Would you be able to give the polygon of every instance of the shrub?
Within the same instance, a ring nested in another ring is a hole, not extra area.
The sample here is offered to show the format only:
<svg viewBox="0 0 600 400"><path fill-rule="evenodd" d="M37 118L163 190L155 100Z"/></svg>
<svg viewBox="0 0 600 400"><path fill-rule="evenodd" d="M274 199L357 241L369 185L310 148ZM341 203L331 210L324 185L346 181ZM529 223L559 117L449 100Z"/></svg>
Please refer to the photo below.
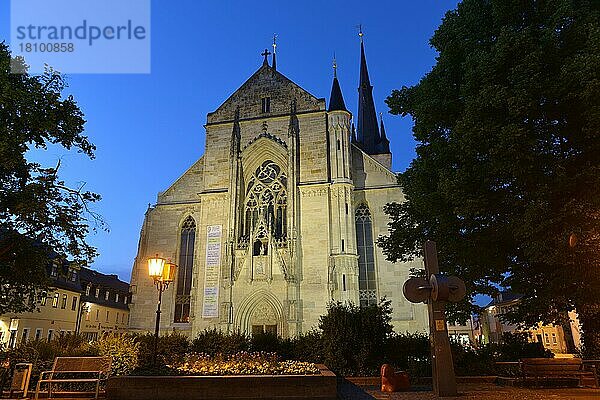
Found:
<svg viewBox="0 0 600 400"><path fill-rule="evenodd" d="M250 345L251 351L255 352L274 353L282 353L283 342L288 342L280 338L276 334L268 333L261 333L259 334L254 334L251 339Z"/></svg>
<svg viewBox="0 0 600 400"><path fill-rule="evenodd" d="M140 344L135 342L133 337L126 335L120 335L106 334L96 343L101 356L111 356L111 375L130 375L138 365L139 348Z"/></svg>
<svg viewBox="0 0 600 400"><path fill-rule="evenodd" d="M225 333L216 329L206 329L197 336L191 343L191 351L199 353L203 353L211 355L222 354L235 354L244 351L248 351L250 348L250 339L244 334L238 331L231 333Z"/></svg>
<svg viewBox="0 0 600 400"><path fill-rule="evenodd" d="M403 333L394 334L388 339L386 347L385 362L391 364L398 370L403 370L408 372L410 376L431 376L430 343L428 335L424 333L411 333L407 332Z"/></svg>
<svg viewBox="0 0 600 400"><path fill-rule="evenodd" d="M172 364L181 361L190 348L189 339L184 335L178 332L174 332L167 335L160 336L157 348L157 363L161 365ZM134 337L136 343L139 343L139 348L138 367L143 370L150 370L154 368L153 362L154 348L154 341L155 339L153 334L147 333L148 334L138 335Z"/></svg>
<svg viewBox="0 0 600 400"><path fill-rule="evenodd" d="M389 300L383 299L378 305L366 307L359 307L353 304L336 302L329 304L327 315L320 317L319 327L322 331L322 339L325 364L334 372L344 375L376 375L385 358L387 340L391 337L393 331L391 322L391 304Z"/></svg>

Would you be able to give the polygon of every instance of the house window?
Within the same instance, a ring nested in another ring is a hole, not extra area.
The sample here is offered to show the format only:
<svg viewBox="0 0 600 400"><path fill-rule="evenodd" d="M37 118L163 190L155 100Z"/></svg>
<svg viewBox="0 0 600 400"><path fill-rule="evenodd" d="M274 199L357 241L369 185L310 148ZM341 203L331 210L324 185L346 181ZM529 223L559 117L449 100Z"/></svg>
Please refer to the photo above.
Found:
<svg viewBox="0 0 600 400"><path fill-rule="evenodd" d="M95 297L98 298L99 298L100 292L100 288L98 288L100 287L96 288Z"/></svg>
<svg viewBox="0 0 600 400"><path fill-rule="evenodd" d="M345 291L346 291L346 275L344 274L342 274L342 290Z"/></svg>
<svg viewBox="0 0 600 400"><path fill-rule="evenodd" d="M359 257L358 263L359 269L359 296L360 306L363 307L377 304L377 298L375 272L374 247L372 232L372 221L370 212L368 208L365 204L361 204L356 211L355 218L357 241L357 250Z"/></svg>
<svg viewBox="0 0 600 400"><path fill-rule="evenodd" d="M42 336L42 334L43 330L41 328L37 328L35 332L35 340L37 341L41 340Z"/></svg>
<svg viewBox="0 0 600 400"><path fill-rule="evenodd" d="M109 299L109 293L111 293L107 290L105 293L105 301L108 301Z"/></svg>
<svg viewBox="0 0 600 400"><path fill-rule="evenodd" d="M68 296L65 294L64 293L61 304L61 309L66 309L67 302Z"/></svg>
<svg viewBox="0 0 600 400"><path fill-rule="evenodd" d="M549 335L546 333L544 334L545 338L545 343L549 344L550 343L549 339Z"/></svg>
<svg viewBox="0 0 600 400"><path fill-rule="evenodd" d="M179 268L177 280L177 288L175 302L174 322L179 323L185 323L189 322L190 310L190 298L194 257L194 252L196 225L194 219L189 215L182 225L180 237L180 245Z"/></svg>
<svg viewBox="0 0 600 400"><path fill-rule="evenodd" d="M109 311L106 311L106 322L110 321L109 320Z"/></svg>
<svg viewBox="0 0 600 400"><path fill-rule="evenodd" d="M52 329L48 329L47 340L50 341L53 339L53 331Z"/></svg>
<svg viewBox="0 0 600 400"><path fill-rule="evenodd" d="M42 292L41 297L41 306L46 306L47 302L47 292Z"/></svg>
<svg viewBox="0 0 600 400"><path fill-rule="evenodd" d="M269 113L271 112L270 103L270 97L263 97L261 100L261 112L264 113Z"/></svg>
<svg viewBox="0 0 600 400"><path fill-rule="evenodd" d="M88 321L90 320L90 313L88 310L85 314L85 320Z"/></svg>
<svg viewBox="0 0 600 400"><path fill-rule="evenodd" d="M51 270L51 277L57 277L58 275L58 266L55 264L53 264Z"/></svg>
<svg viewBox="0 0 600 400"><path fill-rule="evenodd" d="M85 291L86 296L90 296L91 289L91 285L87 285L86 288L86 293Z"/></svg>
<svg viewBox="0 0 600 400"><path fill-rule="evenodd" d="M22 332L21 342L23 343L27 342L27 341L29 337L29 328L24 328Z"/></svg>
<svg viewBox="0 0 600 400"><path fill-rule="evenodd" d="M117 302L118 304L119 300L119 295L117 292L115 295L115 302Z"/></svg>
<svg viewBox="0 0 600 400"><path fill-rule="evenodd" d="M96 321L99 321L99 308L96 312Z"/></svg>
<svg viewBox="0 0 600 400"><path fill-rule="evenodd" d="M116 313L115 323L118 323L119 321L119 313Z"/></svg>
<svg viewBox="0 0 600 400"><path fill-rule="evenodd" d="M339 139L337 141L337 150L340 150L341 147L341 143Z"/></svg>
<svg viewBox="0 0 600 400"><path fill-rule="evenodd" d="M77 271L73 270L71 270L70 273L70 278L71 282L76 282L77 278Z"/></svg>
<svg viewBox="0 0 600 400"><path fill-rule="evenodd" d="M72 311L75 311L77 306L77 299L78 301L77 297L74 296L72 300Z"/></svg>
<svg viewBox="0 0 600 400"><path fill-rule="evenodd" d="M348 203L345 203L345 214L348 215L349 209Z"/></svg>
<svg viewBox="0 0 600 400"><path fill-rule="evenodd" d="M57 308L58 307L59 297L60 296L59 293L55 293L53 297L52 306L53 308Z"/></svg>
<svg viewBox="0 0 600 400"><path fill-rule="evenodd" d="M557 340L556 333L552 333L552 340L553 344L557 344Z"/></svg>
<svg viewBox="0 0 600 400"><path fill-rule="evenodd" d="M341 251L342 253L345 252L345 240L343 239L341 239Z"/></svg>

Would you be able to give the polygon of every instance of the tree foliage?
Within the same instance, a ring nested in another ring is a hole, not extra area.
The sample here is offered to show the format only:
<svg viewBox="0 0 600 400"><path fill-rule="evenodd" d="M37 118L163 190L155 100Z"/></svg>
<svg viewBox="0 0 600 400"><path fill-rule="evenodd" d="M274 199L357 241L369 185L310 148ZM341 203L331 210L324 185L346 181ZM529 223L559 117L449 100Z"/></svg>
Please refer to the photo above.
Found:
<svg viewBox="0 0 600 400"><path fill-rule="evenodd" d="M577 0L520 1L516 0L463 0L454 11L448 12L429 43L438 51L437 64L415 86L393 91L387 100L391 113L413 117L417 156L406 171L398 176L407 200L404 204L389 204L385 210L392 217L389 235L378 241L390 261L403 260L418 255L424 239L437 240L442 269L462 277L472 293L493 294L499 285L524 295L519 307L508 316L512 321L533 325L539 321L561 321L566 310L578 309L588 349L598 354L600 347L600 173L600 2Z"/></svg>
<svg viewBox="0 0 600 400"><path fill-rule="evenodd" d="M72 96L63 97L62 93L66 85L64 78L49 68L42 76L29 76L23 59L12 59L8 47L0 42L0 283L0 314L32 310L35 306L38 293L49 285L45 272L51 253L73 257L77 260L91 260L96 250L84 241L90 229L96 229L103 221L88 208L89 204L99 200L101 196L85 190L83 186L75 188L68 187L58 176L60 162L54 166L44 166L27 160L32 151L43 150L50 145L57 145L67 149L76 149L93 159L95 148L83 134L85 119ZM18 74L11 73L11 65L22 73Z"/></svg>

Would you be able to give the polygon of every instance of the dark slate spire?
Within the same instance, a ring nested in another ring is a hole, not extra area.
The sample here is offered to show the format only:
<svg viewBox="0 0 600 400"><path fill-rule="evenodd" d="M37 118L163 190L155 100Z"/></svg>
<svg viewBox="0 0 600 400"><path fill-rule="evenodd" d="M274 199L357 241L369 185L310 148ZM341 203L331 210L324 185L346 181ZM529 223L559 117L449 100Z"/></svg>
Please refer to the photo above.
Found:
<svg viewBox="0 0 600 400"><path fill-rule="evenodd" d="M337 76L337 65L334 57L333 63L334 75L333 81L330 98L329 107L328 111L336 111L338 110L347 111L341 90Z"/></svg>
<svg viewBox="0 0 600 400"><path fill-rule="evenodd" d="M380 113L380 129L381 139L378 146L378 153L390 153L389 145L389 141L387 138L385 131L382 113Z"/></svg>
<svg viewBox="0 0 600 400"><path fill-rule="evenodd" d="M362 29L359 33L360 39L361 54L360 67L360 79L358 91L359 93L358 116L357 131L357 141L360 147L368 154L380 154L377 146L381 139L379 132L377 118L372 93L373 88L370 83L364 48Z"/></svg>

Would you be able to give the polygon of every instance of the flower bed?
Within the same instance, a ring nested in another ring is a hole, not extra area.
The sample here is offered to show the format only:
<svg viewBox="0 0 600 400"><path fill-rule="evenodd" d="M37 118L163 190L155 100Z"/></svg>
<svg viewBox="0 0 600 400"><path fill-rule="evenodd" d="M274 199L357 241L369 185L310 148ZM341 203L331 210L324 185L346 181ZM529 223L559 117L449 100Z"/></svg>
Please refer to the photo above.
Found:
<svg viewBox="0 0 600 400"><path fill-rule="evenodd" d="M213 356L194 353L186 355L184 361L178 364L168 366L185 375L217 376L234 375L306 375L319 374L319 369L315 364L307 362L297 361L281 361L277 359L277 355L273 353L256 353L241 352L234 355L227 356L219 355Z"/></svg>
<svg viewBox="0 0 600 400"><path fill-rule="evenodd" d="M214 400L218 399L233 400L267 399L278 400L293 400L310 399L335 400L337 396L337 380L335 375L323 365L314 365L318 372L304 375L297 374L241 375L188 375L190 367L188 363L188 372L182 376L121 376L109 378L107 385L106 396L108 400L152 399L157 400ZM234 372L229 366L229 371Z"/></svg>

